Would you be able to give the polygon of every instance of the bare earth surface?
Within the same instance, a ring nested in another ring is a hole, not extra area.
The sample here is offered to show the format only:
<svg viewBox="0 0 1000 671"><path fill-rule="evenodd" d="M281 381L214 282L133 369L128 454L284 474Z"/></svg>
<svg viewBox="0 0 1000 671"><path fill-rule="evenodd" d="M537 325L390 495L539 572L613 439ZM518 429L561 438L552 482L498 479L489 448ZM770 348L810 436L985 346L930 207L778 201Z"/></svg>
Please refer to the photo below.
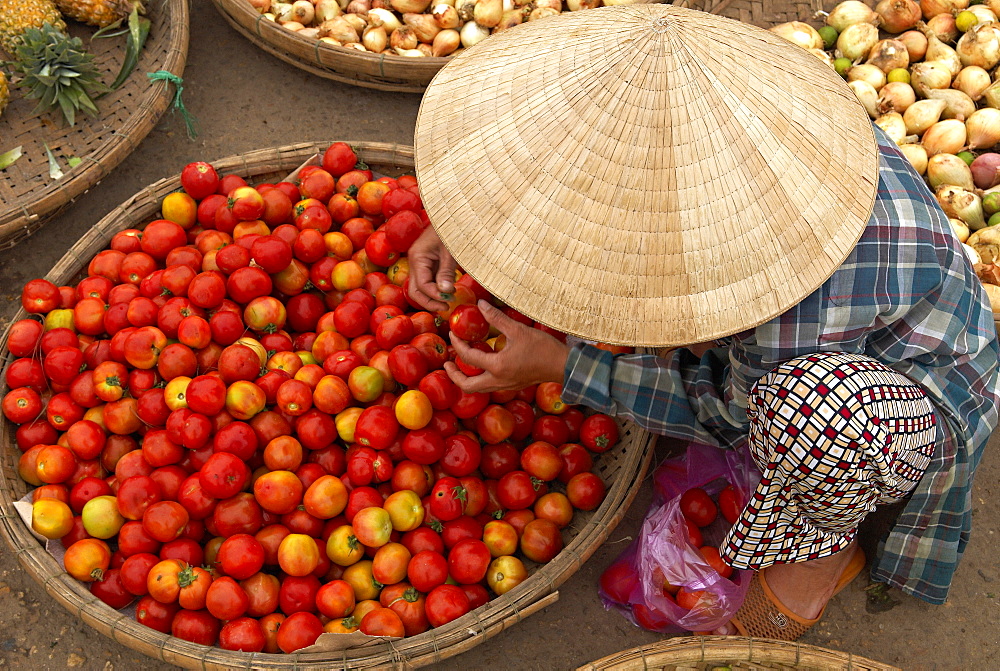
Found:
<svg viewBox="0 0 1000 671"><path fill-rule="evenodd" d="M190 160L214 160L249 150L306 141L365 140L411 144L419 97L354 88L315 78L258 50L229 27L206 0L192 2L191 44L184 80L184 102L198 121L200 135L193 141L186 137L180 115L168 113L137 150L106 179L28 241L0 254L0 326L5 327L16 309L21 284L44 275L85 231L119 203L155 180L174 175ZM887 593L866 593L867 579L859 578L832 602L823 621L805 637L804 642L857 654L909 669L992 669L1000 656L1000 569L994 551L999 538L1000 441L995 435L979 470L973 497L975 509L974 534L946 605L937 608L890 589ZM652 490L647 479L627 515L606 544L560 589L558 602L472 650L437 665L442 669L570 669L614 652L657 641L659 636L636 628L616 614L603 611L595 589L598 576L637 533ZM146 657L93 631L69 614L23 571L7 544L0 542L0 668L162 671L172 666Z"/></svg>

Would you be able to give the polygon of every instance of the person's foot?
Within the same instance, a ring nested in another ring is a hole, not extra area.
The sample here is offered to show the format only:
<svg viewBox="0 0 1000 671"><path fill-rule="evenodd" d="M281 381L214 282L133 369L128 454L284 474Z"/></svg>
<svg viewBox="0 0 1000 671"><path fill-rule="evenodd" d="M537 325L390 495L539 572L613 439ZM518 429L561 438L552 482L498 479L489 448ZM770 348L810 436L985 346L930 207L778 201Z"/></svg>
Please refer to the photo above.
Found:
<svg viewBox="0 0 1000 671"><path fill-rule="evenodd" d="M855 540L843 551L825 558L797 563L772 565L764 569L767 582L774 595L788 610L804 619L813 619L819 616L833 595L840 577L859 548ZM718 635L737 635L738 631L731 622L711 632Z"/></svg>

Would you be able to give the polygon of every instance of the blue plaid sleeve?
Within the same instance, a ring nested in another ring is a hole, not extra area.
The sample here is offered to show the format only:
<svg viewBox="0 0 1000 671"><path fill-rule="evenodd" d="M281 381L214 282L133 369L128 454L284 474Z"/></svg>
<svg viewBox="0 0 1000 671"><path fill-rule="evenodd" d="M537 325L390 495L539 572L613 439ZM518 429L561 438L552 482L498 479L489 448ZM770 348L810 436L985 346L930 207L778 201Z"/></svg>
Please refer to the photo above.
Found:
<svg viewBox="0 0 1000 671"><path fill-rule="evenodd" d="M699 359L688 350L681 348L664 357L648 354L614 355L597 347L581 344L571 349L566 366L562 400L571 403L579 403L608 414L630 420L652 432L678 439L731 447L739 443L746 436L746 419L744 413L734 412L724 395L728 373L725 349L711 349Z"/></svg>

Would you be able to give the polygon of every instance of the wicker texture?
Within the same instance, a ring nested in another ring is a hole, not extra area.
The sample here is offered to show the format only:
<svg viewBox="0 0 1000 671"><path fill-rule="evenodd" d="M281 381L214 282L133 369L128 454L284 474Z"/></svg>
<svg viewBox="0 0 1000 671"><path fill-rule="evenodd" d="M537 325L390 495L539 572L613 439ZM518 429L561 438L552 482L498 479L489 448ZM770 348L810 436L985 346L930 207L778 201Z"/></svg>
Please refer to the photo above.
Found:
<svg viewBox="0 0 1000 671"><path fill-rule="evenodd" d="M590 513L577 512L572 530L566 530L567 547L552 562L535 568L530 578L515 589L446 626L389 644L325 654L253 655L200 646L153 631L107 607L91 595L85 586L71 578L32 536L11 505L29 490L17 474L18 449L13 439L14 426L0 415L3 456L0 466L0 527L22 565L62 606L100 632L125 645L157 659L188 668L211 669L247 668L288 669L366 668L401 663L414 667L432 663L469 649L558 599L557 587L574 574L610 534L627 511L653 455L653 436L632 425L620 424L621 439L616 447L596 459L595 470L608 485L608 495L599 508ZM155 182L109 213L59 261L46 278L60 285L80 280L90 257L105 248L116 231L142 225L157 217L162 197L180 188L178 177ZM253 184L281 178L328 145L307 143L258 151L212 162L221 174L240 174ZM356 142L359 156L375 170L393 176L413 169L412 149L383 143ZM7 332L0 341L0 351L6 351ZM23 310L13 320L24 318Z"/></svg>
<svg viewBox="0 0 1000 671"><path fill-rule="evenodd" d="M764 0L679 0L672 3L676 6L700 10L734 19L760 27L766 28L789 21L802 21L818 26L822 25L822 20L817 18L816 14L821 11L828 11L836 5L838 0L785 0L781 2L772 2ZM873 1L866 4L874 5Z"/></svg>
<svg viewBox="0 0 1000 671"><path fill-rule="evenodd" d="M15 164L0 172L0 249L8 248L34 232L62 208L107 176L149 133L172 102L175 87L164 81L150 81L146 73L164 70L179 76L183 74L188 48L188 0L151 0L146 15L151 21L150 32L136 68L121 87L97 100L99 114L93 117L79 113L74 126L66 126L59 113L34 114L36 101L23 98L20 88L12 87L10 104L0 117L0 153L22 145L22 156ZM109 84L119 72L124 55L124 36L91 40L94 29L73 24L71 33L82 38L86 47L93 54L99 71L106 73L104 81ZM59 160L64 176L58 180L50 179L45 144ZM73 169L68 166L66 157L78 157L83 161Z"/></svg>
<svg viewBox="0 0 1000 671"><path fill-rule="evenodd" d="M449 59L444 57L414 58L363 52L321 42L311 37L304 37L265 18L254 9L247 0L212 0L217 9L231 26L258 47L284 61L314 75L342 83L391 92L420 93Z"/></svg>
<svg viewBox="0 0 1000 671"><path fill-rule="evenodd" d="M776 316L817 288L849 254L870 216L878 178L876 152L870 118L841 78L811 54L764 30L705 13L664 5L642 4L566 14L495 35L452 60L431 83L421 103L415 131L416 166L427 211L443 241L461 265L495 295L532 318L580 337L616 344L664 346L707 341L755 326ZM474 174L477 188L464 188Z"/></svg>
<svg viewBox="0 0 1000 671"><path fill-rule="evenodd" d="M764 639L755 639L739 637L697 636L672 638L660 642L623 651L580 667L577 671L706 671L726 666L734 671L750 671L778 669L784 671L822 670L867 671L900 671L895 667L851 654L809 645Z"/></svg>

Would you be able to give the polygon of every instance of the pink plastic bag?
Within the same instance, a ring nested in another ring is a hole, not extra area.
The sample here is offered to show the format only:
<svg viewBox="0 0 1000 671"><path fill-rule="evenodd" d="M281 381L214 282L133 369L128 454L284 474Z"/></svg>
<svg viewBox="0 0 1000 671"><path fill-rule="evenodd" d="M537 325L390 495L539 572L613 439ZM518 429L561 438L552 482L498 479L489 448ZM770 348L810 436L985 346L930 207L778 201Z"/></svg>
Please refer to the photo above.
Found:
<svg viewBox="0 0 1000 671"><path fill-rule="evenodd" d="M684 631L710 631L728 622L741 605L753 572L748 570L736 571L729 579L721 577L704 559L696 547L690 543L684 519L680 511L679 499L689 488L702 487L714 500L728 482L736 489L740 505L745 504L760 477L747 449L728 450L692 443L684 456L665 461L654 472L654 500L645 518L640 535L602 575L600 594L606 609L615 609L637 625L662 633L678 633ZM662 590L665 581L688 590L702 590L706 593L691 610L681 607ZM730 525L720 514L714 523L702 529L704 544L718 547Z"/></svg>

